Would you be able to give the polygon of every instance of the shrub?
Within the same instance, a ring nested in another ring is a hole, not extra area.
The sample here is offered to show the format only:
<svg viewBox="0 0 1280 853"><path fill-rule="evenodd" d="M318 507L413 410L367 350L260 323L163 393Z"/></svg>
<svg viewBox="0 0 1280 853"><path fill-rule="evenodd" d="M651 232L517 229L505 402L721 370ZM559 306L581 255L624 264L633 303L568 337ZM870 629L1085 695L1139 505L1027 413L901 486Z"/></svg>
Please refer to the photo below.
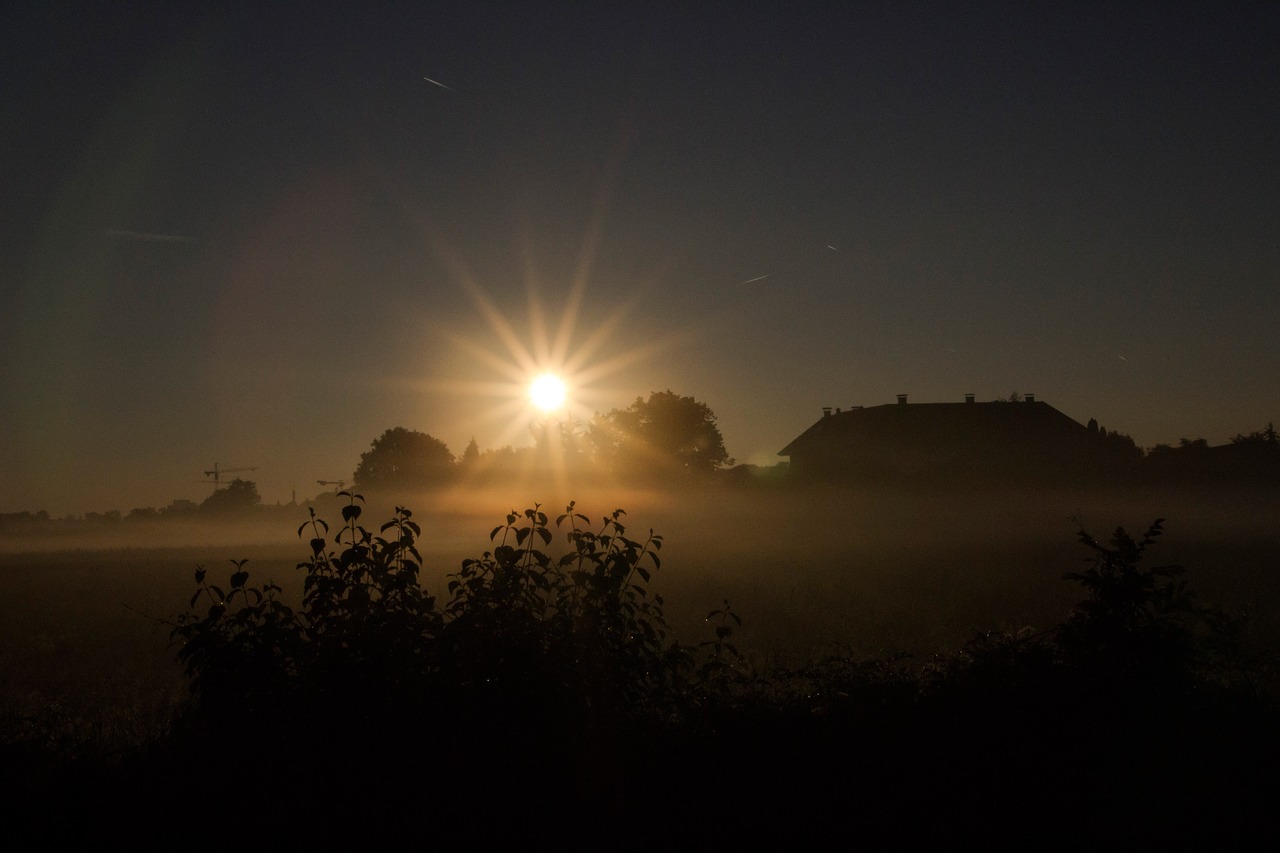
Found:
<svg viewBox="0 0 1280 853"><path fill-rule="evenodd" d="M1065 574L1064 579L1078 582L1088 593L1054 634L1065 662L1111 685L1162 682L1168 684L1226 674L1233 652L1238 625L1219 609L1201 605L1182 577L1185 570L1178 565L1142 566L1147 551L1163 533L1163 519L1156 519L1138 540L1119 527L1105 544L1081 529L1077 538L1091 552L1089 569Z"/></svg>
<svg viewBox="0 0 1280 853"><path fill-rule="evenodd" d="M570 828L594 844L626 828L689 821L720 837L725 814L783 814L787 828L854 814L860 825L902 830L925 801L951 841L956 827L985 832L995 824L1021 837L1069 815L1085 837L1123 826L1136 840L1168 829L1197 803L1250 815L1264 795L1249 780L1272 769L1275 708L1229 682L1229 620L1197 603L1173 566L1144 567L1146 552L1163 530L1159 520L1138 540L1119 528L1107 543L1080 532L1090 564L1064 577L1082 586L1086 596L1056 628L980 635L961 652L911 666L903 656L860 661L844 650L795 669L755 675L735 645L738 618L727 602L707 614L714 636L696 647L675 642L650 581L660 565L661 536L628 537L620 509L593 525L571 505L554 522L537 506L509 515L490 532L491 549L461 563L438 600L420 586L419 526L403 507L375 534L360 526L361 496L349 494L336 535L314 514L298 531L309 544L301 606L292 610L273 584L252 588L241 560L224 589L196 570L197 592L172 632L190 677L194 711L176 742L173 777L194 780L224 811L268 800L312 841L366 843L370 828L420 841L423 802L459 837ZM565 546L560 557L549 553L559 531Z"/></svg>
<svg viewBox="0 0 1280 853"><path fill-rule="evenodd" d="M196 710L223 723L285 713L346 724L407 710L460 724L502 717L509 727L577 724L585 718L669 719L677 715L699 675L718 678L730 630L722 625L712 646L712 666L695 669L691 650L672 640L660 596L650 592L663 538L651 531L642 539L628 539L620 508L594 526L572 504L555 521L569 547L556 559L544 549L554 540L548 517L538 506L511 514L489 534L493 547L448 577L447 594L440 603L420 585L421 557L415 545L422 530L403 507L374 534L360 525L362 496L344 492L343 525L330 540L328 524L314 514L298 530L309 542L311 555L297 567L306 573L300 610L282 603L278 585L249 586L245 561L237 561L227 588L208 583L206 569L197 567L192 609L203 600L207 607L178 616L172 635L188 676Z"/></svg>

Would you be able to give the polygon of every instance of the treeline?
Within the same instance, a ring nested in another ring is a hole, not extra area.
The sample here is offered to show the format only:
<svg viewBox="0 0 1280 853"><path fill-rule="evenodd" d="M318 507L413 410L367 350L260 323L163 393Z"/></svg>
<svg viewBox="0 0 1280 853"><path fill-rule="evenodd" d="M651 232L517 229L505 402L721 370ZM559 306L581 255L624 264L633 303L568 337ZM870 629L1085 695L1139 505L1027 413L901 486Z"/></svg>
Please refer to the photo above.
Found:
<svg viewBox="0 0 1280 853"><path fill-rule="evenodd" d="M1280 483L1280 438L1271 422L1264 429L1234 436L1228 444L1212 446L1203 438L1192 439L1182 438L1177 445L1158 444L1147 451L1143 458L1142 472L1147 480L1162 483L1211 484L1221 482L1225 483L1262 485Z"/></svg>
<svg viewBox="0 0 1280 853"><path fill-rule="evenodd" d="M91 511L79 516L51 517L47 511L6 513L0 515L0 531L52 525L105 525L130 524L142 522L188 520L205 517L241 514L259 507L262 501L256 485L253 481L235 479L215 491L201 503L178 498L165 507L137 507L125 512L115 509L98 512Z"/></svg>
<svg viewBox="0 0 1280 853"><path fill-rule="evenodd" d="M399 426L385 430L361 456L350 480L358 490L377 492L418 492L460 483L500 483L550 475L569 476L577 483L681 483L691 479L741 484L789 477L785 461L771 468L737 464L728 454L714 412L705 403L669 390L638 397L627 409L613 409L584 422L573 418L549 419L531 425L532 446L481 449L473 438L458 456L442 441L427 433ZM1228 444L1211 446L1205 438L1182 438L1177 445L1159 444L1144 451L1129 435L1104 427L1091 417L1086 426L1096 452L1088 465L1069 471L1024 461L989 473L993 480L1043 483L1046 467L1059 481L1109 486L1142 485L1229 485L1263 486L1280 484L1280 438L1272 422L1261 430L1236 435ZM58 522L108 523L232 515L248 512L262 505L256 482L236 478L199 503L180 499L163 508L148 507L87 513L81 518L51 519L46 511L0 514L0 531ZM842 478L870 486L904 480L890 463L876 477L866 473ZM948 471L939 469L933 481L946 481ZM1015 392L1007 401L1022 400ZM337 481L339 490L349 481Z"/></svg>
<svg viewBox="0 0 1280 853"><path fill-rule="evenodd" d="M443 441L429 434L400 426L384 430L362 455L350 481L334 481L339 491L351 481L358 490L376 493L417 493L458 483L517 482L524 478L570 476L577 482L627 482L708 480L726 471L735 461L728 455L714 412L704 402L666 390L637 398L629 407L596 414L588 423L571 418L548 419L531 425L532 446L480 449L474 437L457 457ZM261 509L261 497L254 481L238 478L226 482L201 503L179 499L165 508L141 507L122 514L119 510L85 514L84 519L66 518L60 522L93 524L235 516ZM13 513L0 518L0 527L49 522L48 513Z"/></svg>
<svg viewBox="0 0 1280 853"><path fill-rule="evenodd" d="M727 453L715 414L704 402L666 390L636 400L627 409L614 409L584 422L572 418L550 419L530 425L533 446L481 450L474 438L456 458L444 442L428 434L399 426L385 431L361 457L352 479L360 490L423 490L458 481L501 480L552 473L631 480L711 477L735 462Z"/></svg>

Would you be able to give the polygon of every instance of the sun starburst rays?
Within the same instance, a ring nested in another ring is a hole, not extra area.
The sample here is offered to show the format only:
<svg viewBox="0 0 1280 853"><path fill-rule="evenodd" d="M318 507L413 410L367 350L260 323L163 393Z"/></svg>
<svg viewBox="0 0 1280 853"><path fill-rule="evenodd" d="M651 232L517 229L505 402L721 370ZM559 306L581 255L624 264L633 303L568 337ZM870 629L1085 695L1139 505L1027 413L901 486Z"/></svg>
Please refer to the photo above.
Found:
<svg viewBox="0 0 1280 853"><path fill-rule="evenodd" d="M581 433L597 413L626 403L646 389L638 376L646 365L695 337L694 329L679 330L644 322L646 283L639 280L624 288L600 281L594 272L601 241L610 186L606 178L599 189L569 278L548 280L534 243L535 227L520 228L517 237L522 283L519 294L478 274L465 259L437 234L426 234L454 282L474 307L478 323L437 329L451 354L438 353L433 377L422 377L409 383L429 394L468 399L466 405L450 404L453 434L476 438L494 450L527 448L531 438L561 483L566 473L564 432ZM542 375L553 375L563 386L552 394L533 394L533 383ZM617 378L625 372L638 374L624 382ZM609 300L603 310L597 295Z"/></svg>
<svg viewBox="0 0 1280 853"><path fill-rule="evenodd" d="M602 401L591 384L609 373L585 368L608 339L608 330L617 329L624 317L620 310L603 322L604 335L598 330L587 336L588 346L575 346L579 299L572 298L554 321L548 300L543 297L532 270L525 272L528 280L523 315L514 317L468 273L455 266L455 273L482 321L481 331L452 329L441 330L458 356L467 373L488 372L492 378L443 378L427 381L432 390L486 401L480 406L468 406L467 429L486 435L499 446L527 444L538 423L554 419L584 422L594 414L591 405ZM532 384L541 376L556 376L559 388L541 387L536 399L531 393Z"/></svg>

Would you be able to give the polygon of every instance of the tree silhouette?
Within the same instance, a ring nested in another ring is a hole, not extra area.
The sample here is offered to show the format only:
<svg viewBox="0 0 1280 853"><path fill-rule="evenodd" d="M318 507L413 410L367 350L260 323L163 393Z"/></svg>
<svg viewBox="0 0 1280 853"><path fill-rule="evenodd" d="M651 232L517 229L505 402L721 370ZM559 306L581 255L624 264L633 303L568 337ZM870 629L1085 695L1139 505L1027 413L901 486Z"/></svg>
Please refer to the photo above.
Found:
<svg viewBox="0 0 1280 853"><path fill-rule="evenodd" d="M242 512L258 505L261 501L255 482L236 478L229 483L226 487L215 490L200 506L203 511L224 513L231 512Z"/></svg>
<svg viewBox="0 0 1280 853"><path fill-rule="evenodd" d="M480 457L480 451L477 443L474 437L472 437L458 461L465 467L470 467L475 465L478 461Z"/></svg>
<svg viewBox="0 0 1280 853"><path fill-rule="evenodd" d="M593 443L589 435L589 428L571 416L560 418L549 418L533 422L529 426L529 431L534 441L534 453L541 462L553 462L558 468L584 468L592 459Z"/></svg>
<svg viewBox="0 0 1280 853"><path fill-rule="evenodd" d="M387 430L372 442L370 450L362 454L360 462L354 473L354 481L357 488L373 489L422 488L437 484L448 479L452 472L453 456L443 442L427 434L397 426Z"/></svg>
<svg viewBox="0 0 1280 853"><path fill-rule="evenodd" d="M1280 446L1280 439L1273 423L1269 423L1264 430L1252 432L1248 434L1238 434L1231 439L1231 444L1257 448L1261 447L1270 448Z"/></svg>
<svg viewBox="0 0 1280 853"><path fill-rule="evenodd" d="M707 405L691 397L681 396L668 391L652 393L647 400L638 397L625 411L615 409L597 418L590 433L599 455L607 457L616 469L642 470L665 464L690 473L708 473L732 462L727 453L714 414Z"/></svg>

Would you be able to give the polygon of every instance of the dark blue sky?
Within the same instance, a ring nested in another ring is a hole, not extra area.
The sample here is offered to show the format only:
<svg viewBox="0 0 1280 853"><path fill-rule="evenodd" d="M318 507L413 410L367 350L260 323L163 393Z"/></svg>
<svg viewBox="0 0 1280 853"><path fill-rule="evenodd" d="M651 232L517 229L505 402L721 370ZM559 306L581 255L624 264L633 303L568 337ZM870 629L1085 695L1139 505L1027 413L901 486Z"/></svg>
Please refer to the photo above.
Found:
<svg viewBox="0 0 1280 853"><path fill-rule="evenodd" d="M347 477L372 438L391 425L426 430L459 452L473 435L483 447L527 441L513 383L519 350L554 362L556 330L579 370L579 416L667 388L708 403L738 460L766 461L830 405L955 400L1030 391L1080 421L1093 417L1146 445L1202 435L1216 444L1277 418L1280 309L1280 5L1139 4L782 4L754 13L737 4L357 4L337 13L313 4L188 9L182 4L34 4L5 13L0 231L2 511L43 507L57 513L202 498L201 471L213 463L251 466L267 501L315 492L314 480Z"/></svg>

